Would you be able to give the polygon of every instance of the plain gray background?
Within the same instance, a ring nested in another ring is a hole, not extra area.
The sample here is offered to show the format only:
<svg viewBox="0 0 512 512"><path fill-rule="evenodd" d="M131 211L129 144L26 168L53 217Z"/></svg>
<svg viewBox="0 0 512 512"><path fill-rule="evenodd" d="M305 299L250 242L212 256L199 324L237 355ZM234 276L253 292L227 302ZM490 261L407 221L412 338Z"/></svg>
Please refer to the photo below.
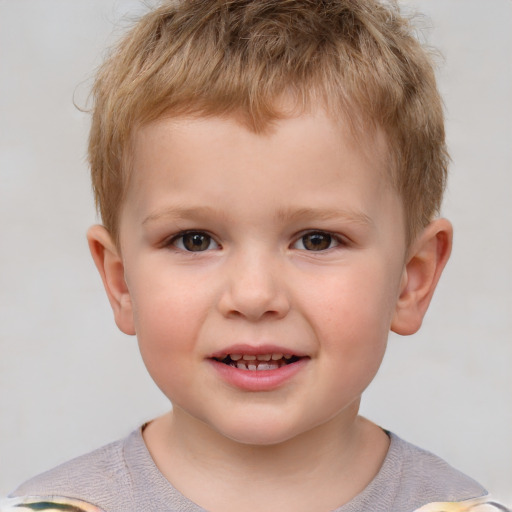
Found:
<svg viewBox="0 0 512 512"><path fill-rule="evenodd" d="M0 0L0 496L30 476L129 433L133 428L169 408L166 400L151 382L138 355L136 341L117 332L102 287L86 248L85 231L96 220L85 157L89 115L77 111L72 101L84 106L94 69L100 62L106 48L144 7L136 0ZM487 486L498 498L512 505L512 103L512 2L508 0L403 0L406 10L418 9L427 14L422 37L442 51L437 77L446 103L448 140L453 161L443 214L455 223L455 248L421 332L409 338L392 337L384 365L363 399L363 414L414 443L430 449Z"/></svg>

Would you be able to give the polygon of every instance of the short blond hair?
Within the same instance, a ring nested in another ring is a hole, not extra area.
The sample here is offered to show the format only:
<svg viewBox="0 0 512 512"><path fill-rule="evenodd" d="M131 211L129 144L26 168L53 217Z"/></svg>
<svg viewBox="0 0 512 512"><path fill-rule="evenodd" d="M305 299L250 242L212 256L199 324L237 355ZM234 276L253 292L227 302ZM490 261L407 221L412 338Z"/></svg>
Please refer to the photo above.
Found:
<svg viewBox="0 0 512 512"><path fill-rule="evenodd" d="M140 19L118 44L99 70L93 89L94 103L89 145L89 158L96 203L104 224L117 241L119 213L127 187L131 138L138 127L166 115L235 115L256 132L263 130L268 123L285 115L279 108L278 98L288 95L304 110L321 101L331 116L362 120L365 126L380 127L385 133L390 156L391 179L403 202L408 241L438 213L446 181L448 157L445 144L443 111L430 56L414 36L410 21L401 15L395 1L387 3L374 0L168 0Z"/></svg>

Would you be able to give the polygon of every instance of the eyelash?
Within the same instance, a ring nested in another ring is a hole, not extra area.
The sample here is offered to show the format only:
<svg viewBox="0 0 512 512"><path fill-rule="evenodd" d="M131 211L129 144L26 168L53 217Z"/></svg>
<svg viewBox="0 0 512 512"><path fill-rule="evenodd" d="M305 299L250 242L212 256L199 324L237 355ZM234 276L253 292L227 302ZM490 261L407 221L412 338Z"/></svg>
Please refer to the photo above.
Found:
<svg viewBox="0 0 512 512"><path fill-rule="evenodd" d="M315 230L301 234L303 235L295 241L292 247L309 252L324 252L342 245L346 245L346 242L339 236L334 234L327 231ZM320 248L316 249L307 249L305 246L305 240L307 237L311 237L310 241L312 241L315 236L317 237L316 242L313 242L313 244ZM325 247L321 247L322 242L327 242L329 246ZM302 247L297 247L298 244L302 244Z"/></svg>
<svg viewBox="0 0 512 512"><path fill-rule="evenodd" d="M324 252L346 244L346 241L339 236L326 231L314 230L302 234L290 247L308 252ZM221 247L219 243L215 241L213 237L204 231L198 230L184 231L179 233L171 238L166 245L171 245L180 250L186 252L204 252L214 249L218 249ZM194 250L186 246L191 242L199 250ZM307 248L305 243L312 243L316 248ZM305 240L310 237L308 242ZM210 247L213 243L214 247ZM326 247L323 246L327 243Z"/></svg>
<svg viewBox="0 0 512 512"><path fill-rule="evenodd" d="M174 236L169 240L168 244L173 246L180 250L187 252L204 252L211 249L210 245L213 243L216 247L214 247L215 249L221 246L215 241L213 237L206 232L198 230L193 230L191 231L185 231L181 232ZM195 245L200 248L200 244L195 243L200 241L197 237L195 241L193 239L194 236L199 237L203 237L208 240L208 246L203 249L197 250L192 250L186 247L185 245L187 238L185 237L190 237L190 241Z"/></svg>

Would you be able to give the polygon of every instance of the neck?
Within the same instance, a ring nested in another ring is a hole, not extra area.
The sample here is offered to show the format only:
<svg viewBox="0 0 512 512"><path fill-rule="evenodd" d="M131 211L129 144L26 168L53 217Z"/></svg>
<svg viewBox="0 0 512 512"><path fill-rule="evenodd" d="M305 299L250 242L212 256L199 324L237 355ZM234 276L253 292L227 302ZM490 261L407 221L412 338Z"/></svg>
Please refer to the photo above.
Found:
<svg viewBox="0 0 512 512"><path fill-rule="evenodd" d="M388 448L389 440L383 431L370 422L357 416L358 406L357 402L343 415L293 438L277 444L264 446L239 443L223 436L177 407L173 412L152 422L144 432L144 439L159 470L180 492L211 512L249 511L253 512L331 510L347 502L364 489L379 470Z"/></svg>

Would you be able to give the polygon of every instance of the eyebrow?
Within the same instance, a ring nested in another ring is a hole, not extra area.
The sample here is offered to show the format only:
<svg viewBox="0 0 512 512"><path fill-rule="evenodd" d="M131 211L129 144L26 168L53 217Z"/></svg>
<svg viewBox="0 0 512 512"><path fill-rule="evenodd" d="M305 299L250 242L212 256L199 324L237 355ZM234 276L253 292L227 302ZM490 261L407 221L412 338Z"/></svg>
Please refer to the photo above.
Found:
<svg viewBox="0 0 512 512"><path fill-rule="evenodd" d="M374 224L373 220L369 216L362 212L349 210L341 208L308 208L288 209L283 209L278 211L276 217L279 220L294 222L311 219L316 221L321 220L341 220L350 222L356 224L370 226Z"/></svg>
<svg viewBox="0 0 512 512"><path fill-rule="evenodd" d="M362 212L354 211L341 208L318 208L302 207L300 208L286 208L278 210L275 216L276 220L283 222L295 222L306 221L310 219L313 221L326 220L341 220L348 222L365 226L372 226L374 223L370 217ZM195 219L226 218L228 214L218 209L206 206L198 206L192 207L175 205L167 207L157 210L146 217L142 223L143 225L152 222L167 218L178 219Z"/></svg>
<svg viewBox="0 0 512 512"><path fill-rule="evenodd" d="M191 207L176 205L171 206L160 209L148 215L142 222L143 225L163 218L184 219L200 219L216 217L225 217L225 214L217 209L205 206L199 206Z"/></svg>

